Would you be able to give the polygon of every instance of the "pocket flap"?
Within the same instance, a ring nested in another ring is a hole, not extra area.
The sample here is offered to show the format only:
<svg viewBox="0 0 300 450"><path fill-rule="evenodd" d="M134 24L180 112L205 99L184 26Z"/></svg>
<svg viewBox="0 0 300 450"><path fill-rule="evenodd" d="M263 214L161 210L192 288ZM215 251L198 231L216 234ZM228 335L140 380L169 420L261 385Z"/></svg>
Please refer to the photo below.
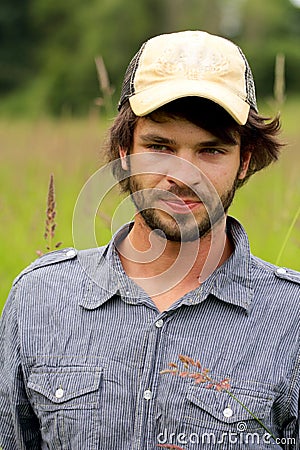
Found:
<svg viewBox="0 0 300 450"><path fill-rule="evenodd" d="M28 379L27 387L31 389L47 398L54 403L59 404L81 396L82 395L95 391L99 388L102 372L102 368L98 367L70 367L56 368L44 367L42 368L34 368Z"/></svg>
<svg viewBox="0 0 300 450"><path fill-rule="evenodd" d="M234 398L224 391L219 392L213 389L207 389L204 387L197 386L192 388L187 395L188 400L194 405L202 409L220 421L229 424L255 418L248 412L251 411L257 418L262 419L266 416L271 406L272 400L265 394L252 392L238 391L232 392L235 396L242 404L241 404Z"/></svg>

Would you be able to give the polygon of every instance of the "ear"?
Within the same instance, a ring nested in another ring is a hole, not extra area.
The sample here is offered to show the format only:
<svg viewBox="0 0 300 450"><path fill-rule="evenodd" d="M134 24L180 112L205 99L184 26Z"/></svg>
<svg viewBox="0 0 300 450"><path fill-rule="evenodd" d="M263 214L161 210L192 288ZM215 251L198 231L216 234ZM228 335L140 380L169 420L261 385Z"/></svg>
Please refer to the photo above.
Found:
<svg viewBox="0 0 300 450"><path fill-rule="evenodd" d="M123 170L127 171L129 168L128 169L127 154L127 150L123 148L119 147L119 153L121 161L121 166Z"/></svg>
<svg viewBox="0 0 300 450"><path fill-rule="evenodd" d="M250 151L248 151L243 154L240 167L238 178L239 179L241 180L244 179L247 173L249 166L252 154Z"/></svg>

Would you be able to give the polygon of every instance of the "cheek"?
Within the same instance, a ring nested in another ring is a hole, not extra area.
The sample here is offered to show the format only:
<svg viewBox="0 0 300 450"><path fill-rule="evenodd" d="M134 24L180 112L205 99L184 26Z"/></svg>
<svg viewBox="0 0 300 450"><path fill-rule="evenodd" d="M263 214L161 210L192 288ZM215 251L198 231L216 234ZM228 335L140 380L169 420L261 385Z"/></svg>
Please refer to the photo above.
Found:
<svg viewBox="0 0 300 450"><path fill-rule="evenodd" d="M237 177L238 173L238 167L237 165L236 170L232 170L232 167L225 167L205 174L209 180L218 192L221 192L226 190L231 189Z"/></svg>
<svg viewBox="0 0 300 450"><path fill-rule="evenodd" d="M143 174L139 174L131 176L131 177L134 181L135 185L139 187L139 189L143 189L159 187L158 186L162 178L162 176L161 175L149 174L145 174L141 173Z"/></svg>

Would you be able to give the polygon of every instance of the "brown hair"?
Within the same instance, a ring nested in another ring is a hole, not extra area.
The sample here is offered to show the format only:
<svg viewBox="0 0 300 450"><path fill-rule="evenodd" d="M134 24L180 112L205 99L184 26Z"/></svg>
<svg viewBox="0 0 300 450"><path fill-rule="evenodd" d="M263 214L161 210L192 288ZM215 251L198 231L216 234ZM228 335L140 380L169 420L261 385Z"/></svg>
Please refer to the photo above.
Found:
<svg viewBox="0 0 300 450"><path fill-rule="evenodd" d="M238 182L238 187L242 186L254 173L262 169L278 159L282 144L278 137L280 130L280 121L278 116L273 119L262 117L251 108L247 122L244 126L237 124L227 112L217 104L205 99L196 97L186 97L167 104L145 117L150 118L155 121L160 121L163 116L170 116L183 118L213 134L227 143L234 142L234 136L238 133L241 138L241 161L245 152L251 152L251 158L246 177ZM115 177L119 180L122 191L127 192L129 188L129 181L128 174L121 167L119 156L119 148L126 149L129 155L133 142L133 135L137 122L140 118L135 115L127 101L122 107L110 130L106 150L107 162L114 162L112 169Z"/></svg>

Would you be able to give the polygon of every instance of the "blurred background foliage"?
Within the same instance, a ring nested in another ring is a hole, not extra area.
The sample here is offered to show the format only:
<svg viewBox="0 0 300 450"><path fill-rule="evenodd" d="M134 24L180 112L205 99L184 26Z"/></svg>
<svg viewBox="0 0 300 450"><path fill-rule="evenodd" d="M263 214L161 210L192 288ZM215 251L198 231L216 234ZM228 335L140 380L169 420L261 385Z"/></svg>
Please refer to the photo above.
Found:
<svg viewBox="0 0 300 450"><path fill-rule="evenodd" d="M47 190L50 173L54 173L57 198L57 220L56 241L62 241L64 247L75 245L72 234L72 220L75 204L81 189L90 176L103 164L103 138L115 114L122 81L128 62L145 40L157 34L188 29L201 29L228 37L241 46L248 58L256 81L260 112L272 116L281 110L284 131L283 140L288 143L279 163L257 175L237 195L231 213L242 221L248 232L254 253L266 260L299 270L300 226L299 210L300 200L299 154L300 130L298 121L300 106L300 0L126 0L0 0L0 167L0 311L16 274L37 257L36 250L45 251L44 231ZM117 191L108 196L96 215L95 226L98 245L106 243L111 235L110 218L114 216L120 197ZM279 76L275 77L275 63L281 53L286 62L279 67ZM100 87L96 68L95 57L102 73L102 84ZM293 218L297 219L290 236L288 232ZM278 82L278 96L273 91L275 78ZM107 72L111 83L104 80ZM103 58L106 69L100 64Z"/></svg>
<svg viewBox="0 0 300 450"><path fill-rule="evenodd" d="M102 56L109 74L111 84L115 89L113 100L117 101L121 82L128 62L144 40L161 33L190 29L201 29L231 38L242 47L250 62L256 79L258 97L272 96L274 73L274 63L277 52L284 53L286 61L286 86L288 95L300 91L300 53L299 49L300 27L300 10L296 0L126 0L29 0L0 0L0 114L16 116L64 115L86 115L95 105L95 99L100 96L94 61L96 56Z"/></svg>

